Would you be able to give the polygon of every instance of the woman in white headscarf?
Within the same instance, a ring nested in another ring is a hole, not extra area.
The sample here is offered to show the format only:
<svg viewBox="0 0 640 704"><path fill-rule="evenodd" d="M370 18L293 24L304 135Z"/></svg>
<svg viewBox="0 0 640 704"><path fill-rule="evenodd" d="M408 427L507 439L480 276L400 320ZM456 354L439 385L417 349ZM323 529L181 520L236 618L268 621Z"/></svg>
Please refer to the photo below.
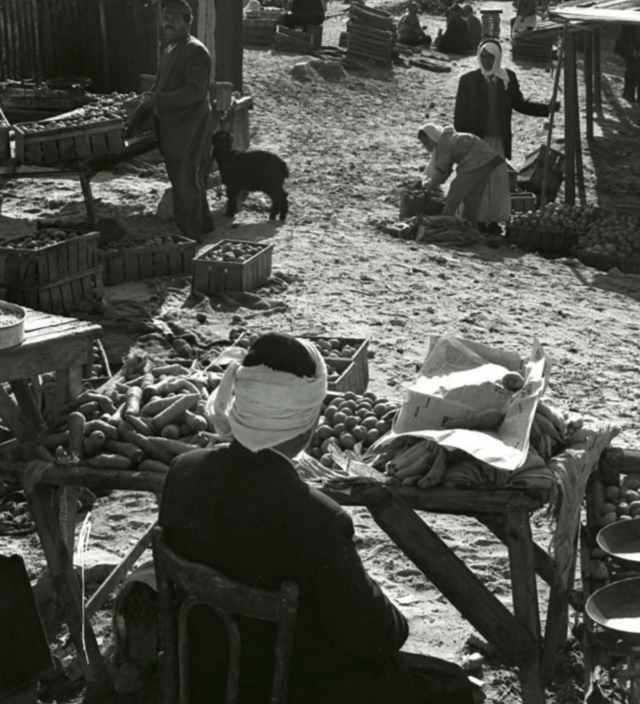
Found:
<svg viewBox="0 0 640 704"><path fill-rule="evenodd" d="M482 138L506 160L512 157L512 110L531 116L547 117L551 107L547 104L527 100L523 97L515 72L502 67L502 48L496 40L488 40L481 43L478 49L478 69L463 74L460 78L455 102L454 126L457 131L473 133ZM486 230L500 232L498 223L506 221L510 216L510 191L506 164L493 172L480 209L479 220Z"/></svg>
<svg viewBox="0 0 640 704"><path fill-rule="evenodd" d="M418 137L427 151L431 153L431 159L423 174L423 184L426 193L430 193L446 181L455 166L456 174L448 189L443 215L454 215L460 203L464 203L464 217L476 228L478 224L478 213L487 183L493 171L504 164L504 159L482 139L473 134L456 132L453 127L442 128L436 124L428 123L419 130Z"/></svg>

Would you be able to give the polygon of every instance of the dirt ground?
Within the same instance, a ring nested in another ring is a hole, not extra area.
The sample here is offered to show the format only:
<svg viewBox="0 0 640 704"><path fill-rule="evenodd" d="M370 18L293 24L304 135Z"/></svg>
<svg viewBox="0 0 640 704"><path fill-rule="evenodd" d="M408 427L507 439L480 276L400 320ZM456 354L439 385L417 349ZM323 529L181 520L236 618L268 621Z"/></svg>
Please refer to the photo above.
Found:
<svg viewBox="0 0 640 704"><path fill-rule="evenodd" d="M289 71L302 57L248 49L245 53L245 92L255 96L251 122L251 145L276 151L289 163L290 215L285 225L267 223L267 202L259 195L250 196L233 226L222 216L224 201L214 189L209 195L217 226L207 243L225 236L274 241L274 268L281 284L260 290L263 306L214 303L207 311L212 336L238 325L258 330L314 331L371 338L370 389L398 402L423 358L428 334L455 334L524 354L538 337L554 364L546 401L620 426L616 445L634 447L637 443L640 355L637 342L640 325L640 277L591 269L570 258L550 260L506 246L447 248L395 239L376 230L377 222L397 220L401 182L416 177L426 160L415 134L425 119L450 124L458 77L475 66L475 58L451 59L451 73L434 73L415 68L351 71L329 81L314 72L308 81L293 80ZM362 508L353 511L359 548L366 566L410 620L409 649L460 661L473 629L408 560L385 537ZM593 146L584 145L587 200L609 209L639 210L640 163L638 159L640 108L621 102L621 68L604 43L603 111L597 120ZM101 217L119 217L131 235L173 231L173 224L160 222L153 213L167 184L162 165L139 165L95 178L93 189ZM148 321L179 309L188 295L188 282L178 280L162 286L146 282L107 288L103 319L110 355L122 354ZM156 498L144 494L120 492L99 500L93 510L88 562L116 563L155 519ZM470 518L431 515L424 518L504 603L511 607L507 550ZM80 187L74 179L26 180L10 182L4 189L2 231L16 233L20 220L50 216L83 217ZM558 662L557 676L547 695L552 704L583 701L581 655L573 642ZM481 671L488 703L511 704L521 701L517 674L494 658ZM525 96L545 102L551 97L553 74L546 66L512 62L507 39L504 64L515 69ZM545 120L514 114L514 166L519 167L525 155L546 141ZM19 538L0 538L0 553L18 552L25 558L32 580L41 575L44 565L35 534ZM330 1L323 44L336 46L344 28L346 4ZM110 641L110 602L95 618L96 629L105 648ZM534 519L537 540L547 546L551 528L542 514ZM484 6L502 9L502 34L505 38L512 9L508 3L489 3ZM562 148L563 112L556 117L553 146ZM422 16L432 36L443 23L443 18Z"/></svg>

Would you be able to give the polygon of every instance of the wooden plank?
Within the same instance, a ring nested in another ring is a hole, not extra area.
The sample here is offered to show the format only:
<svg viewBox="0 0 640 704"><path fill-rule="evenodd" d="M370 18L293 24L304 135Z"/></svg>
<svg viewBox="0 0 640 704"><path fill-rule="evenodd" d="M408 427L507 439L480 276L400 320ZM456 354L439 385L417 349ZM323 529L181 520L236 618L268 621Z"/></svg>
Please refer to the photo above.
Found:
<svg viewBox="0 0 640 704"><path fill-rule="evenodd" d="M110 679L101 655L97 641L87 614L82 617L83 609L82 598L78 581L73 567L73 563L59 529L57 518L52 506L53 489L42 485L29 486L28 479L29 472L24 471L21 478L29 509L34 520L56 593L62 605L67 626L86 680L99 686L106 691L110 683Z"/></svg>
<svg viewBox="0 0 640 704"><path fill-rule="evenodd" d="M123 559L112 571L106 579L94 593L86 605L86 613L90 617L102 607L113 591L122 581L140 557L151 544L152 531L158 523L154 523L141 537Z"/></svg>
<svg viewBox="0 0 640 704"><path fill-rule="evenodd" d="M139 256L133 253L129 256L121 255L124 262L123 280L130 281L136 281L140 279L139 268Z"/></svg>
<svg viewBox="0 0 640 704"><path fill-rule="evenodd" d="M376 522L408 557L461 613L502 655L507 661L514 664L529 663L533 657L538 657L539 644L529 629L511 614L508 610L426 524L411 508L384 487L375 487L362 494L366 505Z"/></svg>
<svg viewBox="0 0 640 704"><path fill-rule="evenodd" d="M564 80L565 115L565 203L573 205L575 201L576 190L575 177L575 155L576 151L575 140L575 128L576 120L575 115L578 110L578 97L576 93L576 59L574 35L565 27L564 40L565 47L564 54L565 71Z"/></svg>
<svg viewBox="0 0 640 704"><path fill-rule="evenodd" d="M507 511L505 518L505 524L510 567L514 614L517 619L525 626L538 645L520 665L520 675L523 704L545 704L544 688L540 676L540 650L541 634L533 542L528 513L522 509Z"/></svg>
<svg viewBox="0 0 640 704"><path fill-rule="evenodd" d="M598 112L602 112L602 95L601 78L602 74L601 55L600 30L597 28L593 30L592 36L593 56L594 99L594 107Z"/></svg>
<svg viewBox="0 0 640 704"><path fill-rule="evenodd" d="M154 275L160 277L168 275L169 271L168 258L166 252L162 251L158 251L160 252L155 252L151 255L153 262Z"/></svg>
<svg viewBox="0 0 640 704"><path fill-rule="evenodd" d="M139 258L140 276L141 279L146 279L154 277L153 259L153 255L149 253L144 253L146 254L141 254Z"/></svg>
<svg viewBox="0 0 640 704"><path fill-rule="evenodd" d="M594 106L593 101L593 45L591 31L582 31L584 49L583 64L583 71L585 87L586 132L586 137L589 141L593 140L593 110Z"/></svg>

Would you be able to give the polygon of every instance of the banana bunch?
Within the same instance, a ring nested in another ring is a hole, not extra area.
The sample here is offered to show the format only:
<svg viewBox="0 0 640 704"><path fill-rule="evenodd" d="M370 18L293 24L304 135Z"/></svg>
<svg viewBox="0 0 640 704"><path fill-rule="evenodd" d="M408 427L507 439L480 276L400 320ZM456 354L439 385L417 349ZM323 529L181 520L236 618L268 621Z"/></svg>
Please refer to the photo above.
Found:
<svg viewBox="0 0 640 704"><path fill-rule="evenodd" d="M385 473L387 477L387 483L405 486L410 486L425 489L438 485L444 477L446 466L446 459L444 450L434 441L427 439L423 439L402 448L390 459L385 463Z"/></svg>
<svg viewBox="0 0 640 704"><path fill-rule="evenodd" d="M547 461L567 446L567 430L564 416L558 411L539 401L536 410L530 434L530 443L532 447L543 460Z"/></svg>

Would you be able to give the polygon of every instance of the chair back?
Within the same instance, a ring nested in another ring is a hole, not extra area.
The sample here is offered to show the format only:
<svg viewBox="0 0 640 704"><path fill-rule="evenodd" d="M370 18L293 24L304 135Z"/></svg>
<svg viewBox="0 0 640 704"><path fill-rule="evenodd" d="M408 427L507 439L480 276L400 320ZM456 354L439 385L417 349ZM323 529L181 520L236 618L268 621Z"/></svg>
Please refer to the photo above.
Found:
<svg viewBox="0 0 640 704"><path fill-rule="evenodd" d="M258 589L248 586L226 576L211 567L189 561L181 557L167 546L162 527L156 527L153 532L152 543L159 601L161 654L160 665L164 680L162 684L163 704L189 704L189 663L188 618L190 609L197 604L202 604L212 609L224 625L228 633L229 653L225 704L236 704L238 699L242 642L236 616L272 621L277 624L274 664L270 704L286 704L290 663L296 619L298 587L290 582L284 582L278 591ZM177 604L175 591L178 586L187 596L181 604Z"/></svg>

